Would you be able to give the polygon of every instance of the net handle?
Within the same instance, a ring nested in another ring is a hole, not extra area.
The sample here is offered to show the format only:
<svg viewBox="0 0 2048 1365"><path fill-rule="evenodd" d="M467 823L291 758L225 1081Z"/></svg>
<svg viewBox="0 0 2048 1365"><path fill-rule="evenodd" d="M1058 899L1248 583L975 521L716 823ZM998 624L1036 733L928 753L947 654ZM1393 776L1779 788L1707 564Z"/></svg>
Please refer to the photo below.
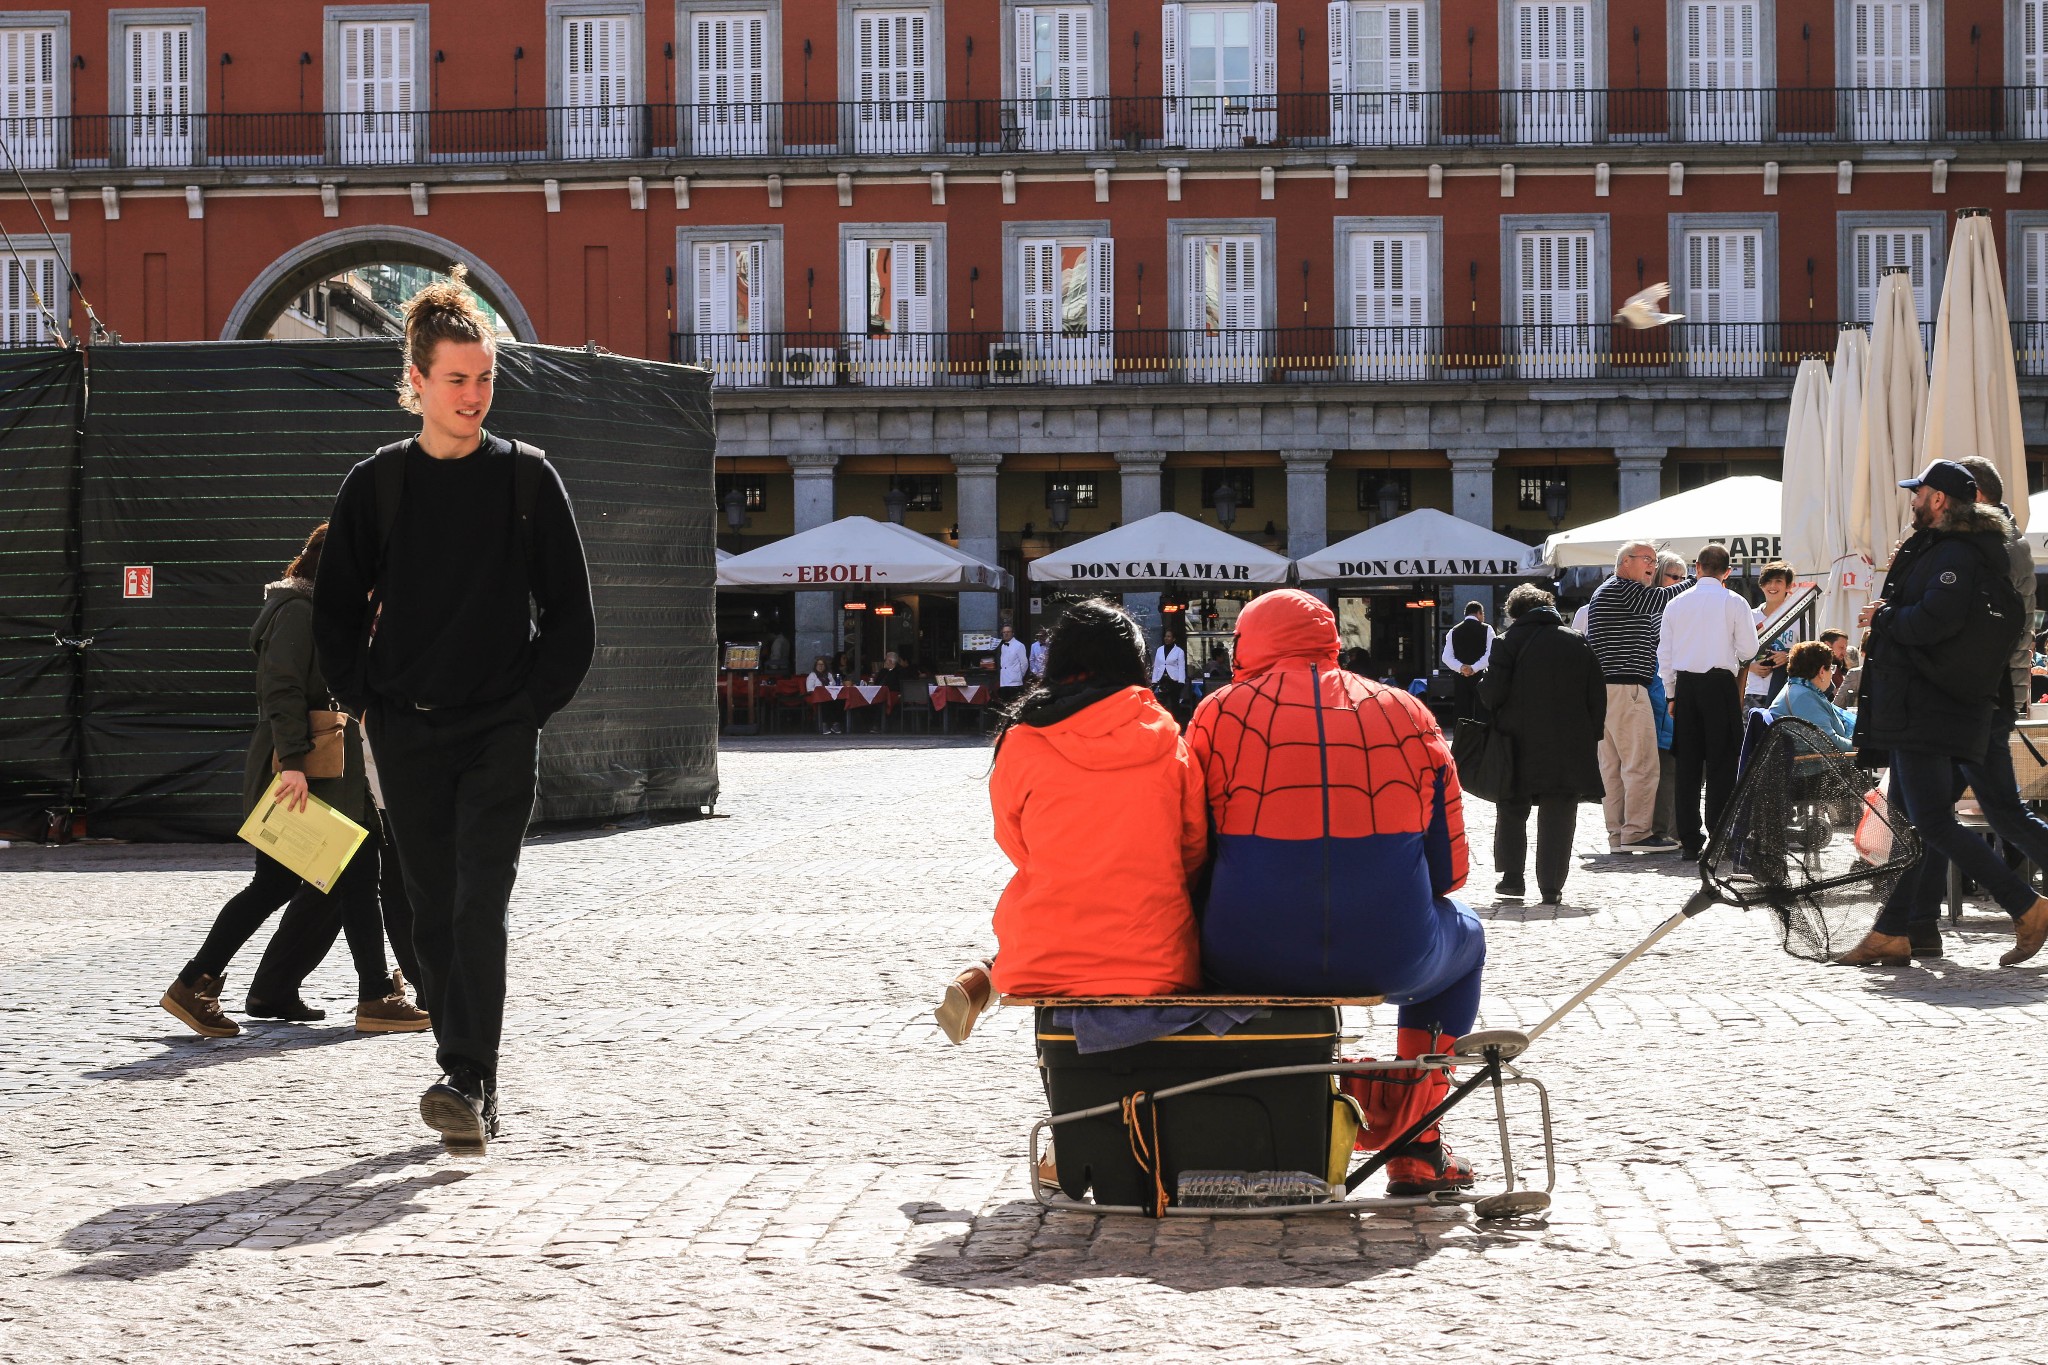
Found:
<svg viewBox="0 0 2048 1365"><path fill-rule="evenodd" d="M1601 973L1548 1017L1527 1032L1527 1038L1532 1042L1570 1013L1647 952L1678 926L1715 904L1719 898L1712 885L1705 885L1695 893L1681 910L1660 924L1642 941Z"/></svg>

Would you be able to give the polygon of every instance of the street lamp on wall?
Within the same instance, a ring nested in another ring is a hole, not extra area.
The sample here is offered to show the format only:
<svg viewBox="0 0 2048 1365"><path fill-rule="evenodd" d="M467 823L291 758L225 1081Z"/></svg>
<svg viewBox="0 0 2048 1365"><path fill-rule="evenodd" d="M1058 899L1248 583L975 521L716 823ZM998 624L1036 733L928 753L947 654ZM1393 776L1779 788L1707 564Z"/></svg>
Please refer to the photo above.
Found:
<svg viewBox="0 0 2048 1365"><path fill-rule="evenodd" d="M1238 508L1238 497L1234 482L1229 478L1227 468L1215 489L1213 503L1219 525L1226 530L1234 525Z"/></svg>
<svg viewBox="0 0 2048 1365"><path fill-rule="evenodd" d="M1397 480L1390 469L1381 482L1376 497L1379 514L1382 523L1394 520L1400 513L1401 491Z"/></svg>
<svg viewBox="0 0 2048 1365"><path fill-rule="evenodd" d="M747 522L746 511L746 496L737 485L729 489L722 501L724 517L729 529L736 532L744 528Z"/></svg>
<svg viewBox="0 0 2048 1365"><path fill-rule="evenodd" d="M1569 490L1563 468L1555 468L1546 479L1543 500L1545 514L1552 523L1554 529L1558 528L1567 515L1569 508Z"/></svg>
<svg viewBox="0 0 2048 1365"><path fill-rule="evenodd" d="M907 496L896 479L892 476L889 488L884 496L885 517L890 524L900 525L904 523L908 500Z"/></svg>
<svg viewBox="0 0 2048 1365"><path fill-rule="evenodd" d="M1056 478L1048 499L1048 521L1055 533L1064 531L1069 524L1071 501L1068 485Z"/></svg>

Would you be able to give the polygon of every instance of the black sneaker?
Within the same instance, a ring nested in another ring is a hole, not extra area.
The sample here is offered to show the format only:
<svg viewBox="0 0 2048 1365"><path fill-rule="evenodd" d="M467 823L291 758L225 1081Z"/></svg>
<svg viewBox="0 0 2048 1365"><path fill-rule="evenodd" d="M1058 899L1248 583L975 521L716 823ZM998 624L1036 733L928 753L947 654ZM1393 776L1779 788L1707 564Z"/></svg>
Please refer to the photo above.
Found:
<svg viewBox="0 0 2048 1365"><path fill-rule="evenodd" d="M1497 883L1494 889L1496 895L1503 898L1522 899L1526 896L1526 886L1524 880L1518 877L1502 877Z"/></svg>
<svg viewBox="0 0 2048 1365"><path fill-rule="evenodd" d="M497 1137L499 1127L496 1091L473 1072L458 1071L444 1076L421 1095L420 1111L423 1121L441 1134L444 1151L452 1155L483 1155L489 1139Z"/></svg>

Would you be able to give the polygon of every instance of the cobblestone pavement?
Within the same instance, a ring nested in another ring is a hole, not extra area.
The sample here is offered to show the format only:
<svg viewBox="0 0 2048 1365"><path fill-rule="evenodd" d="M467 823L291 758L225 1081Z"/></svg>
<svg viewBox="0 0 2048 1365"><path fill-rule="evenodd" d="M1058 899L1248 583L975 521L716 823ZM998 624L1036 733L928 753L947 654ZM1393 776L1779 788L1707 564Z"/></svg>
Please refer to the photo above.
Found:
<svg viewBox="0 0 2048 1365"><path fill-rule="evenodd" d="M952 968L987 945L987 912L1006 870L988 834L984 748L940 742L747 741L726 749L721 818L687 825L539 837L528 848L516 901L504 1138L481 1165L445 1160L416 1120L415 1095L433 1074L428 1039L354 1037L339 1010L351 979L339 950L308 992L337 1010L325 1025L256 1024L228 1043L192 1038L154 1003L245 866L237 847L10 849L0 861L0 1359L1057 1360L1086 1355L1164 1360L2047 1360L2048 1096L2033 1073L2048 1015L2048 975L1994 966L2010 934L2001 916L1973 908L1941 965L1878 973L1814 966L1781 955L1762 916L1716 909L1683 929L1529 1054L1555 1096L1560 1144L1557 1204L1546 1226L1488 1230L1460 1211L1211 1223L1044 1216L1028 1198L1021 1146L1039 1100L1024 1012L1006 1011L956 1050L939 1039L927 1010ZM1565 908L1495 906L1487 857L1476 855L1471 900L1488 919L1491 958L1481 1025L1530 1024L1676 907L1689 887L1678 867L1599 857L1598 813L1587 809ZM1383 1045L1391 1011L1348 1011L1347 1028ZM1450 1130L1490 1170L1477 1113ZM1488 847L1489 807L1472 804L1475 851ZM229 977L233 1004L255 959L253 945Z"/></svg>

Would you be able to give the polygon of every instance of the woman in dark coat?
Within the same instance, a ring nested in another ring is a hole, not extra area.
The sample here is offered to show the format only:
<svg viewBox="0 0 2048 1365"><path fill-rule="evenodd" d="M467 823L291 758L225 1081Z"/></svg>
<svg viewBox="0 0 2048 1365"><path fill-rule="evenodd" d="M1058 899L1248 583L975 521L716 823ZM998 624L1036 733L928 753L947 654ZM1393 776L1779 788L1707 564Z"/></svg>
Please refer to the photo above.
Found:
<svg viewBox="0 0 2048 1365"><path fill-rule="evenodd" d="M1597 752L1606 713L1606 687L1591 644L1564 624L1551 593L1527 583L1511 591L1505 608L1512 625L1494 644L1488 668L1479 681L1479 694L1498 732L1510 740L1514 760L1513 795L1498 805L1493 857L1501 876L1495 892L1506 897L1524 897L1528 818L1533 807L1537 813L1536 879L1543 905L1558 905L1567 876L1579 802L1599 802L1603 795Z"/></svg>
<svg viewBox="0 0 2048 1365"><path fill-rule="evenodd" d="M312 633L312 589L328 527L317 526L280 581L266 585L265 600L250 637L256 660L258 715L246 757L242 805L245 816L277 788L300 810L311 795L374 832L376 828L358 725L352 719L342 727L343 773L335 778L308 778L304 770L316 744L309 712L334 709L315 652ZM336 902L359 978L358 1031L420 1031L430 1026L430 1018L405 999L403 982L386 968L377 891L379 859L375 833L360 846L330 891L321 894L268 854L256 852L252 882L223 906L201 948L162 997L162 1007L205 1037L238 1035L240 1027L223 1013L219 1000L228 963L268 917L296 896ZM299 1003L250 999L247 1012L258 1017L324 1018Z"/></svg>

